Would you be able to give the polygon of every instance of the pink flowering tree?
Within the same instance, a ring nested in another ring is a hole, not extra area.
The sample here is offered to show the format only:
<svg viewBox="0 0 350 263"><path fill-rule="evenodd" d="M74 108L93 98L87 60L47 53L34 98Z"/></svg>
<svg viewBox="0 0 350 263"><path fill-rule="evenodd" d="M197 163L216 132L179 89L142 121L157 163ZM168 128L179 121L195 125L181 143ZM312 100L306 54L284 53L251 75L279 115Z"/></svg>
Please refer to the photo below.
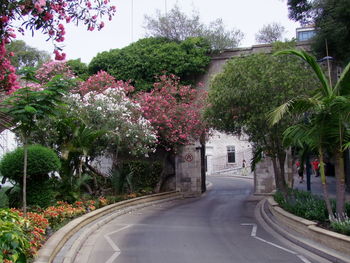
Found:
<svg viewBox="0 0 350 263"><path fill-rule="evenodd" d="M26 85L25 86L33 91L40 91L44 89L46 84L51 81L54 77L59 75L62 78L66 80L71 80L76 79L76 76L67 64L66 61L49 61L41 66L38 70L35 71L33 75L35 75L32 80L28 80L21 83ZM30 68L24 68L18 71L18 75L28 74L26 73L29 71L33 72L36 69L28 67ZM71 90L74 88L76 82L72 81L70 83L72 86L68 88Z"/></svg>
<svg viewBox="0 0 350 263"><path fill-rule="evenodd" d="M159 141L162 146L169 150L176 150L179 146L188 144L200 138L202 134L207 132L207 128L201 117L202 111L204 108L207 94L203 91L194 89L190 86L184 86L179 84L179 78L173 75L164 75L159 77L159 81L154 84L154 89L148 93L141 93L138 98L138 102L139 102L144 115L151 123L156 130Z"/></svg>
<svg viewBox="0 0 350 263"><path fill-rule="evenodd" d="M47 35L48 39L53 40L55 47L54 51L56 60L65 60L65 54L61 52L61 48L58 44L64 41L65 35L65 30L64 23L68 23L73 22L77 24L81 22L91 31L95 29L101 30L104 26L104 22L100 19L106 15L110 21L116 10L115 7L110 5L109 0L73 0L69 1L59 0L21 0L17 1L7 0L2 0L0 6L0 84L0 91L11 92L20 87L16 81L15 68L10 65L9 58L12 54L7 54L5 47L6 44L16 37L16 33L24 34L25 30L29 30L33 33L39 30ZM22 24L17 23L23 20Z"/></svg>
<svg viewBox="0 0 350 263"><path fill-rule="evenodd" d="M204 137L207 132L207 126L202 120L202 110L205 108L207 93L201 90L194 89L190 86L184 86L179 83L179 78L173 75L163 75L159 77L159 81L154 84L154 89L148 93L141 93L137 98L146 119L148 119L157 132L157 138L159 143L157 148L158 156L162 159L164 168L159 182L157 186L156 191L160 190L162 186L167 180L175 175L175 154L181 146L193 143L194 141Z"/></svg>
<svg viewBox="0 0 350 263"><path fill-rule="evenodd" d="M128 82L120 81L118 81L112 76L106 72L101 70L96 74L92 76L87 80L83 82L81 82L77 89L75 91L82 95L83 96L90 92L103 93L105 90L110 88L114 89L121 89L126 95L134 91L134 87Z"/></svg>
<svg viewBox="0 0 350 263"><path fill-rule="evenodd" d="M43 84L49 82L53 77L57 75L61 75L63 77L68 79L72 79L76 77L75 76L73 72L66 63L65 61L49 61L41 66L36 72L36 78L40 84Z"/></svg>

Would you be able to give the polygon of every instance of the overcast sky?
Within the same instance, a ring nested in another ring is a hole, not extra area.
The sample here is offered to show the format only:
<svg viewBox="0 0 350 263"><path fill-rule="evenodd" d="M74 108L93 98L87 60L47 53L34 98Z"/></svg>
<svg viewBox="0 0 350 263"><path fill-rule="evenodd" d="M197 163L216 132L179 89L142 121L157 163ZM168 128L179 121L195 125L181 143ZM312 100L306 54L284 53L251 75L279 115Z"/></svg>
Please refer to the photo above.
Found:
<svg viewBox="0 0 350 263"><path fill-rule="evenodd" d="M255 34L265 25L274 22L279 23L285 27L287 31L286 38L290 38L295 37L295 29L300 25L288 19L288 13L286 1L280 0L176 0L110 0L117 8L117 12L112 21L105 22L106 26L100 31L92 32L88 32L83 25L77 27L70 25L66 27L66 31L64 52L67 53L67 59L72 59L81 58L82 61L88 63L97 53L116 48L121 48L145 36L144 23L144 14L154 16L157 8L162 12L169 10L177 3L182 10L189 15L191 14L193 9L198 10L203 23L207 24L212 21L218 18L222 18L227 28L234 28L239 29L246 35L240 46L245 47L255 44ZM53 49L52 42L45 42L45 37L37 33L32 38L30 32L24 37L18 36L18 39L23 39L28 45L52 53ZM133 7L133 17L132 14L132 5Z"/></svg>

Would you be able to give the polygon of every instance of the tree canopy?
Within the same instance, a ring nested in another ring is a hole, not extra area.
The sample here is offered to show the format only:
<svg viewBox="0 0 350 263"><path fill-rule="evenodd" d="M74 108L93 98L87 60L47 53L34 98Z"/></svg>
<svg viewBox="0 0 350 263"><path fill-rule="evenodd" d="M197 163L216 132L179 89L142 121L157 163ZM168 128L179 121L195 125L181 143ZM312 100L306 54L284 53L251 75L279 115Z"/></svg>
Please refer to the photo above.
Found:
<svg viewBox="0 0 350 263"><path fill-rule="evenodd" d="M278 23L272 23L270 24L264 25L255 36L256 42L259 43L265 44L272 43L277 41L281 41L283 40L283 36L285 32L285 28L281 25Z"/></svg>
<svg viewBox="0 0 350 263"><path fill-rule="evenodd" d="M11 51L14 55L10 57L11 64L18 69L20 69L24 67L37 67L41 66L44 62L46 62L50 60L50 56L46 51L42 51L32 47L28 46L24 41L20 40L14 40L6 46L7 52L11 53Z"/></svg>
<svg viewBox="0 0 350 263"><path fill-rule="evenodd" d="M294 121L287 118L277 125L272 128L267 125L266 120L267 114L276 107L291 98L302 92L306 94L318 85L309 69L306 68L304 64L294 58L288 57L273 56L269 54L255 54L244 57L234 57L226 63L222 72L215 76L211 83L209 93L209 107L206 112L206 117L213 127L221 131L238 134L244 132L249 136L249 140L254 144L256 150L264 151L274 162L279 162L279 166L284 163L285 157L284 148L282 142L282 132ZM284 184L284 177L282 176L285 170L281 169L277 175L277 164L274 163L275 169L276 185L278 189L283 190ZM276 42L275 49L279 45Z"/></svg>
<svg viewBox="0 0 350 263"><path fill-rule="evenodd" d="M63 42L65 38L65 28L63 23L75 22L77 24L82 21L90 32L96 28L99 30L104 27L104 22L101 20L103 16L108 16L110 20L116 11L115 6L110 6L109 1L105 0L99 0L95 1L83 0L79 1L75 0L69 1L58 0L54 1L48 0L28 1L20 0L22 1L2 0L0 6L0 91L12 92L20 87L16 80L15 69L10 62L10 55L6 50L5 45L10 43L16 36L16 32L24 34L27 29L34 35L34 32L39 30L47 36L48 40L53 40L55 47L55 59L64 61L66 54L61 52L63 48L58 45Z"/></svg>
<svg viewBox="0 0 350 263"><path fill-rule="evenodd" d="M160 145L169 150L176 151L179 146L188 144L198 139L207 132L207 127L201 116L206 103L207 93L200 90L194 89L190 86L184 86L180 84L179 78L173 75L168 76L164 75L159 77L159 80L154 85L154 89L148 93L140 93L137 100L140 105L144 116L148 119L157 132L157 137Z"/></svg>
<svg viewBox="0 0 350 263"><path fill-rule="evenodd" d="M69 68L73 71L76 76L85 81L86 80L89 78L88 67L85 63L81 62L81 61L80 57L79 59L68 60L66 63Z"/></svg>
<svg viewBox="0 0 350 263"><path fill-rule="evenodd" d="M145 15L145 28L148 36L157 37L163 37L177 41L182 41L190 37L201 37L208 40L213 51L214 50L220 50L237 47L240 43L244 36L244 35L240 30L236 29L227 30L222 19L217 19L206 25L201 22L199 13L193 9L192 16L188 16L180 10L179 6L175 5L170 11L163 15L158 9L155 16L155 17Z"/></svg>
<svg viewBox="0 0 350 263"><path fill-rule="evenodd" d="M106 71L118 80L129 81L130 79L132 85L138 90L150 90L155 80L155 77L164 74L164 72L174 74L180 77L181 79L189 82L198 74L204 73L210 61L208 54L209 47L208 42L201 38L189 38L181 42L174 41L164 38L144 38L122 49L114 49L100 53L92 59L89 65L89 70L92 75L101 70Z"/></svg>
<svg viewBox="0 0 350 263"><path fill-rule="evenodd" d="M317 31L314 41L313 47L320 58L326 55L326 50L325 41L327 40L329 52L329 55L346 65L350 60L350 48L348 43L350 42L350 2L347 0L315 0L311 1L303 0L289 0L288 3L290 18L303 24L307 23L314 24Z"/></svg>

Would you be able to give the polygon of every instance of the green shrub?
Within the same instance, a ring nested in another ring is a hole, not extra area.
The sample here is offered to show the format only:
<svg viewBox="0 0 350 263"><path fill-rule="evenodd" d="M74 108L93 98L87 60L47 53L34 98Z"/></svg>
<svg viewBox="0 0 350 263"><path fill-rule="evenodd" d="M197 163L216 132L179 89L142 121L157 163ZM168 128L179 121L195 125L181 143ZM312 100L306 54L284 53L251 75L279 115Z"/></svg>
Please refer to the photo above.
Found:
<svg viewBox="0 0 350 263"><path fill-rule="evenodd" d="M345 204L345 212L348 217L350 217L350 202L349 202Z"/></svg>
<svg viewBox="0 0 350 263"><path fill-rule="evenodd" d="M324 222L328 220L328 215L325 203L321 197L313 195L309 192L302 191L296 190L289 190L287 195L285 198L282 193L278 192L274 195L275 201L285 210L295 215L302 217L306 219L313 220L321 222Z"/></svg>
<svg viewBox="0 0 350 263"><path fill-rule="evenodd" d="M8 187L4 187L0 189L0 209L3 208L8 208L9 206L9 200L7 194L6 196L6 191L10 188Z"/></svg>
<svg viewBox="0 0 350 263"><path fill-rule="evenodd" d="M27 204L30 206L38 206L42 208L45 208L49 206L54 204L56 201L55 197L56 197L58 193L54 190L54 187L50 180L46 180L46 181L38 183L32 182L28 184L27 199Z"/></svg>
<svg viewBox="0 0 350 263"><path fill-rule="evenodd" d="M57 155L53 150L40 145L32 145L28 147L28 165L27 169L28 179L36 179L36 180L48 178L48 174L51 172L56 171L61 167L60 161ZM4 177L12 179L22 184L21 180L23 173L24 154L23 147L20 147L11 152L7 153L0 162L0 172Z"/></svg>
<svg viewBox="0 0 350 263"><path fill-rule="evenodd" d="M6 192L7 195L9 200L9 207L11 208L16 207L20 207L21 205L22 192L21 188L18 184L8 189Z"/></svg>
<svg viewBox="0 0 350 263"><path fill-rule="evenodd" d="M132 177L131 182L133 190L137 192L145 189L154 189L159 180L162 170L162 166L160 162L151 162L140 160L135 161L129 161L123 164L123 168L121 173L121 177L126 177L130 174Z"/></svg>
<svg viewBox="0 0 350 263"><path fill-rule="evenodd" d="M125 198L124 197L120 195L115 195L117 196L107 196L106 199L109 204L111 204L119 202L125 200Z"/></svg>
<svg viewBox="0 0 350 263"><path fill-rule="evenodd" d="M347 217L345 221L332 221L331 224L331 228L335 231L339 233L345 234L346 235L350 235L350 218Z"/></svg>
<svg viewBox="0 0 350 263"><path fill-rule="evenodd" d="M8 210L0 210L0 262L4 262L5 259L14 262L23 263L27 262L27 258L29 257L29 250L31 245L22 228L24 224L24 219L19 217L18 215Z"/></svg>

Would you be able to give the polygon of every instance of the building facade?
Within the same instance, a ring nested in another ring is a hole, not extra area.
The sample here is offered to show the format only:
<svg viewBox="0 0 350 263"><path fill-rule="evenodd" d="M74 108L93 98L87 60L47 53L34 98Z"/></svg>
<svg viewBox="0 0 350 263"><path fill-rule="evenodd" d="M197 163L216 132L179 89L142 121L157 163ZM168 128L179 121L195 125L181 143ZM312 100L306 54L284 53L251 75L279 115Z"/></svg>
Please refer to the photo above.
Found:
<svg viewBox="0 0 350 263"><path fill-rule="evenodd" d="M248 171L251 171L249 169L252 157L252 146L247 139L246 136L235 136L215 131L206 144L206 175L212 175L225 174L229 175L233 173L242 173L243 160L245 160L245 165Z"/></svg>

